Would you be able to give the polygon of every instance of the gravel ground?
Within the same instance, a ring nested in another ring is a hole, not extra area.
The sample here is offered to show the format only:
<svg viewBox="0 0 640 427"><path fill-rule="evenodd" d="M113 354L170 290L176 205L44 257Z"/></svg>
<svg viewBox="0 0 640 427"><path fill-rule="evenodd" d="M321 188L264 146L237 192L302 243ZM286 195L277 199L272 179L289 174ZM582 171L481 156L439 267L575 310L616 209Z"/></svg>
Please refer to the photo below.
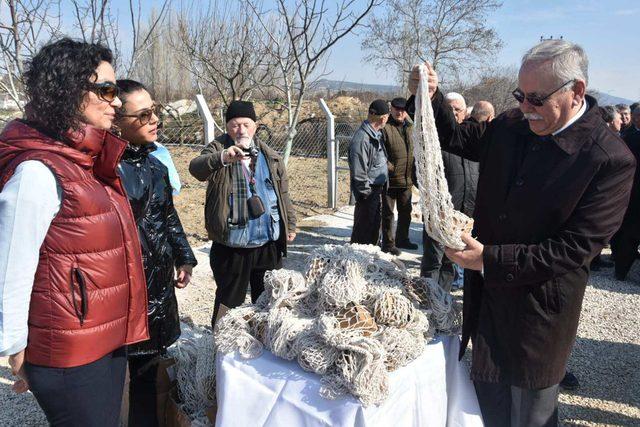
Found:
<svg viewBox="0 0 640 427"><path fill-rule="evenodd" d="M612 268L593 273L586 292L576 344L568 368L576 374L582 386L575 392L560 394L560 415L564 425L640 425L640 339L638 332L640 297L640 263L636 263L627 282L620 282L612 279ZM352 210L347 208L330 215L315 216L302 221L298 236L285 263L285 268L302 270L306 256L312 248L320 244L348 242L352 220ZM208 245L195 250L200 263L195 269L192 285L178 294L183 319L202 325L209 325L212 309L214 286L208 263ZM0 426L22 426L45 425L45 420L31 394L15 395L10 390L12 378L5 359L0 357ZM414 274L418 271L420 250L402 253L401 258ZM420 241L420 224L413 223L410 237L416 242Z"/></svg>

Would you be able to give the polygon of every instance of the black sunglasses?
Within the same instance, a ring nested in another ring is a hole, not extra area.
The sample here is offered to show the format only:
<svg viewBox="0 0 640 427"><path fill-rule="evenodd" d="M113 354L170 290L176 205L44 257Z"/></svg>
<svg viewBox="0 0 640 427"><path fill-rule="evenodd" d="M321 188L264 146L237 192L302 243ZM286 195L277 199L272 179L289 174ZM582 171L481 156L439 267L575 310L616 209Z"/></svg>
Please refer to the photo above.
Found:
<svg viewBox="0 0 640 427"><path fill-rule="evenodd" d="M154 104L154 106L150 108L144 109L135 114L123 114L119 112L118 115L120 117L131 117L135 118L139 121L141 125L145 125L150 122L154 114L159 118L162 109L162 105L158 104Z"/></svg>
<svg viewBox="0 0 640 427"><path fill-rule="evenodd" d="M543 97L532 95L525 94L521 89L517 88L511 93L517 101L521 104L526 100L532 105L537 107L541 107L547 99L570 83L575 83L575 78L566 82L562 85L547 95Z"/></svg>
<svg viewBox="0 0 640 427"><path fill-rule="evenodd" d="M115 83L111 82L104 82L102 83L88 83L88 89L93 92L102 100L106 102L112 102L115 98L119 96L120 91L118 87Z"/></svg>

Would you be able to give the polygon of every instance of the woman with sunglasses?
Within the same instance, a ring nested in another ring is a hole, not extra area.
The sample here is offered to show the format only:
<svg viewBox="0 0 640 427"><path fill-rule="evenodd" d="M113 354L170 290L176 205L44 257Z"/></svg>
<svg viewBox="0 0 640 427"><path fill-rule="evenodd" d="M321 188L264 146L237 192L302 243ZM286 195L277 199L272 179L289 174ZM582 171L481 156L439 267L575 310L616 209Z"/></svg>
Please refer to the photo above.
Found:
<svg viewBox="0 0 640 427"><path fill-rule="evenodd" d="M0 355L9 355L11 367L18 380L13 387L17 393L31 390L51 425L118 426L126 368L126 345L148 340L146 291L140 246L131 209L115 168L127 144L109 132L120 105L110 50L100 45L80 42L65 38L44 46L25 67L25 90L29 100L24 120L15 120L7 124L0 136Z"/></svg>
<svg viewBox="0 0 640 427"><path fill-rule="evenodd" d="M129 399L129 426L158 426L156 382L158 357L180 336L179 316L174 287L183 288L189 283L193 267L197 264L173 204L172 191L167 167L159 160L150 154L157 149L155 145L159 120L154 102L150 94L141 83L131 80L117 80L123 105L118 111L115 125L129 144L117 170L122 179L132 207L141 243L147 284L150 340L128 347L130 376Z"/></svg>

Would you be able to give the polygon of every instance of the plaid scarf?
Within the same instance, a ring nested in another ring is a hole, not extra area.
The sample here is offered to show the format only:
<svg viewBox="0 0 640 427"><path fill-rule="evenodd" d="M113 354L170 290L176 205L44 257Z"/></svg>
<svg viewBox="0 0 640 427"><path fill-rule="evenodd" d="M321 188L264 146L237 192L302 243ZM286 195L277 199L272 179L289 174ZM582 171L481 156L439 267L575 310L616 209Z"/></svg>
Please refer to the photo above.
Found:
<svg viewBox="0 0 640 427"><path fill-rule="evenodd" d="M230 167L232 167L232 214L231 223L240 227L245 227L249 218L247 204L247 200L250 196L249 189L253 195L255 192L255 188L248 188L250 187L254 187L254 185L247 186L247 179L245 179L245 175L243 161L241 160L233 163ZM255 175L256 158L251 158L250 169L252 174L249 178L253 179L253 175Z"/></svg>

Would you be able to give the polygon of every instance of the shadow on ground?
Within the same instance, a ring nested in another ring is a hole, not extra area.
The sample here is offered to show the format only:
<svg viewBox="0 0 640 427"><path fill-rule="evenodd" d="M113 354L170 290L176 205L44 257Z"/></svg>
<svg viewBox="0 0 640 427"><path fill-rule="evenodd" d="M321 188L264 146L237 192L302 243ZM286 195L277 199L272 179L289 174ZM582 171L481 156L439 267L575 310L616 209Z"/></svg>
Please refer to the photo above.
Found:
<svg viewBox="0 0 640 427"><path fill-rule="evenodd" d="M0 366L0 410L2 422L0 423L3 427L42 426L46 426L47 422L34 397L31 393L18 394L14 393L11 387L15 379L8 367L4 366Z"/></svg>

